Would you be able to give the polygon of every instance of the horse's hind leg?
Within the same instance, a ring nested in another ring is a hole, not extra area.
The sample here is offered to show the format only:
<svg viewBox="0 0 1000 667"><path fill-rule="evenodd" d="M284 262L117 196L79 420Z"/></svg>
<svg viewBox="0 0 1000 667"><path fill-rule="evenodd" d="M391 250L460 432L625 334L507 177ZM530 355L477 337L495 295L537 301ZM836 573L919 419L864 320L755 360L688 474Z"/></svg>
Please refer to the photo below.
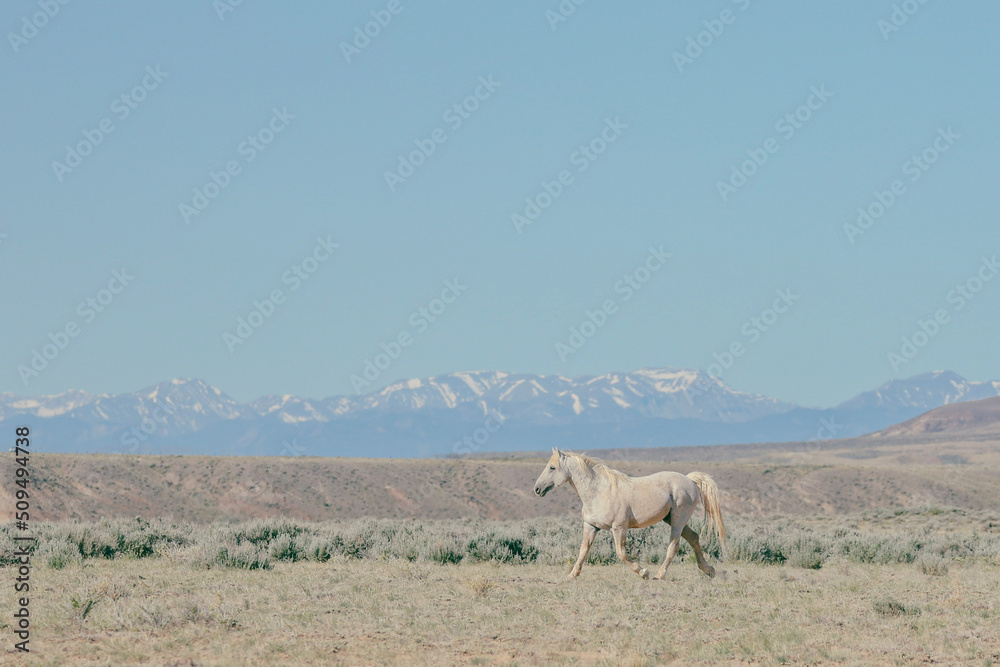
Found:
<svg viewBox="0 0 1000 667"><path fill-rule="evenodd" d="M654 578L660 580L665 579L666 571L679 549L679 543L685 523L678 521L674 524L671 524L670 539L665 560Z"/></svg>
<svg viewBox="0 0 1000 667"><path fill-rule="evenodd" d="M630 561L627 557L626 550L626 538L627 528L624 526L614 526L612 529L616 552L619 558L643 579L648 578L649 574L645 568L641 568L638 563Z"/></svg>
<svg viewBox="0 0 1000 667"><path fill-rule="evenodd" d="M574 578L579 575L583 564L588 554L596 535L598 529L594 526L588 523L584 522L584 535L578 558L569 575L569 578Z"/></svg>
<svg viewBox="0 0 1000 667"><path fill-rule="evenodd" d="M688 527L686 525L682 532L682 536L691 546L694 552L697 562L698 567L707 575L710 577L715 577L715 570L712 566L708 565L704 557L700 543L698 534Z"/></svg>

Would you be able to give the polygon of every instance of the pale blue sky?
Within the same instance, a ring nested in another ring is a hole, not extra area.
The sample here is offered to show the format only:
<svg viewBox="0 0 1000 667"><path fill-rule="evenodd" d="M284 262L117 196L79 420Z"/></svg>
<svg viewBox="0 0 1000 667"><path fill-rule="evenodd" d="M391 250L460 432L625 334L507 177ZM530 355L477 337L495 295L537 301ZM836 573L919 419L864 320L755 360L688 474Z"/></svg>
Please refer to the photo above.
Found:
<svg viewBox="0 0 1000 667"><path fill-rule="evenodd" d="M946 367L973 379L999 379L1000 280L989 282L960 311L948 293L997 251L998 63L1000 6L986 1L925 4L886 39L877 22L891 19L894 2L586 2L553 30L545 14L559 2L400 2L401 11L348 63L340 47L389 3L244 2L220 19L211 1L170 3L69 3L34 33L23 24L41 10L36 2L7 2L0 9L0 78L3 82L0 233L0 309L0 390L30 395L79 389L118 393L175 377L200 377L240 400L280 392L316 397L353 392L351 377L402 332L413 340L370 386L459 370L484 369L581 375L659 366L705 368L735 341L746 350L719 377L739 389L815 406L831 405L890 379ZM264 324L230 353L223 336L276 288L284 298ZM843 229L897 178L905 188L883 217L851 243ZM724 202L716 184L771 137L778 150ZM949 318L909 362L894 369L886 357L940 308ZM609 298L616 307L606 324L563 362L555 347ZM178 209L231 160L240 171L189 224ZM510 219L566 169L573 180L520 235ZM446 140L392 192L384 174L437 130ZM115 127L61 182L52 166L107 118ZM645 262L651 245L673 255L630 300L615 284ZM19 369L71 322L79 331L26 386ZM340 245L297 290L282 275L316 249L318 236ZM955 137L915 183L906 163L949 128ZM813 87L832 93L791 136L775 123L808 101ZM96 297L122 267L135 278L88 322L86 299ZM455 277L466 287L424 331L418 315ZM240 143L268 126L276 109L291 115L251 162ZM754 339L753 323L787 288L799 299ZM708 27L722 31L680 72L673 57ZM619 125L605 151L592 161L575 152L600 136L608 120ZM148 87L124 119L120 97L145 81ZM459 127L447 111L478 89Z"/></svg>

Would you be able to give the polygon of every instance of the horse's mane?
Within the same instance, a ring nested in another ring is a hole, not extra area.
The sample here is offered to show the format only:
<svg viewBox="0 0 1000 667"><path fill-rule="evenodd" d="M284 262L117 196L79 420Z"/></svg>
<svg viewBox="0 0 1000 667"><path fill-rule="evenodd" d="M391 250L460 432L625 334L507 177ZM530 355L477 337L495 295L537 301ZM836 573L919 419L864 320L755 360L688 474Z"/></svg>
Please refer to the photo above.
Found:
<svg viewBox="0 0 1000 667"><path fill-rule="evenodd" d="M612 488L616 488L618 483L628 479L628 475L620 471L610 467L600 459L589 456L584 453L580 453L565 451L564 454L574 459L579 463L581 468L590 479L599 478L603 479L609 482Z"/></svg>

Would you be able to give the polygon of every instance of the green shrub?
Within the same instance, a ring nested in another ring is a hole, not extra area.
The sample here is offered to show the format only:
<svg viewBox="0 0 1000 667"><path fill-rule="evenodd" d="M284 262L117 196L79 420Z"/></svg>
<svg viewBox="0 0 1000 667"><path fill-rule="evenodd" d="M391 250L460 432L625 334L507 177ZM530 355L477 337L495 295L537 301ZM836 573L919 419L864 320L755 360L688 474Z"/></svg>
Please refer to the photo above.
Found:
<svg viewBox="0 0 1000 667"><path fill-rule="evenodd" d="M76 546L65 541L51 541L45 543L38 552L34 556L42 558L46 565L54 569L62 569L69 565L77 565L81 563L83 559Z"/></svg>
<svg viewBox="0 0 1000 667"><path fill-rule="evenodd" d="M304 555L301 549L295 540L289 534L281 534L270 542L267 547L269 556L275 560L293 562L303 559Z"/></svg>
<svg viewBox="0 0 1000 667"><path fill-rule="evenodd" d="M454 546L439 543L430 549L429 556L431 560L442 565L449 564L457 564L463 559L464 555Z"/></svg>
<svg viewBox="0 0 1000 667"><path fill-rule="evenodd" d="M217 548L212 563L220 566L239 569L254 570L269 570L273 568L270 557L263 549L250 542L242 542L236 545L224 545Z"/></svg>
<svg viewBox="0 0 1000 667"><path fill-rule="evenodd" d="M733 560L759 563L764 564L780 564L788 560L781 537L770 531L765 530L751 533L741 533L734 536L730 543L730 556Z"/></svg>
<svg viewBox="0 0 1000 667"><path fill-rule="evenodd" d="M810 569L821 569L825 561L825 557L822 552L804 551L799 551L792 554L788 562L792 566Z"/></svg>
<svg viewBox="0 0 1000 667"><path fill-rule="evenodd" d="M871 564L912 563L917 557L923 545L919 540L896 535L868 534L854 533L842 540L839 546L840 553L857 562Z"/></svg>
<svg viewBox="0 0 1000 667"><path fill-rule="evenodd" d="M949 564L942 556L933 556L929 554L923 554L917 561L917 567L923 574L933 576L943 576L947 574L949 570Z"/></svg>
<svg viewBox="0 0 1000 667"><path fill-rule="evenodd" d="M820 569L825 561L826 557L824 545L818 540L810 536L800 538L794 541L788 561L792 566L810 569Z"/></svg>
<svg viewBox="0 0 1000 667"><path fill-rule="evenodd" d="M522 539L516 537L489 532L472 538L467 544L466 551L471 559L482 561L494 561L503 563L516 562L532 562L538 557L538 550L534 546L526 545Z"/></svg>
<svg viewBox="0 0 1000 667"><path fill-rule="evenodd" d="M352 559L398 559L453 564L462 562L541 563L568 567L576 559L582 535L580 520L560 517L503 522L466 519L436 521L372 520L314 523L277 519L262 519L230 524L173 524L166 520L121 519L93 522L35 523L32 528L38 544L31 545L37 566L62 568L94 558L153 558L168 554L201 567L231 567L264 571L277 561L294 562L305 559L324 563L336 556ZM791 518L729 518L729 560L810 568L821 568L829 556L840 556L859 563L915 563L918 570L937 577L947 573L949 562L979 560L1000 566L1000 534L941 534L934 525L951 514L924 510L877 510L860 516L863 521L879 522L881 529L858 530L858 516L805 522ZM667 551L670 526L660 524L628 533L628 552L630 559L660 564ZM610 531L600 530L586 562L593 565L618 563ZM13 553L25 543L13 540L22 533L9 524L0 526L0 568L18 565ZM709 560L722 558L717 541L702 545ZM899 525L900 517L905 517L908 532L885 532ZM679 560L691 552L686 542L680 541ZM697 532L699 521L696 517L690 525Z"/></svg>
<svg viewBox="0 0 1000 667"><path fill-rule="evenodd" d="M874 612L882 616L920 615L921 611L919 607L906 605L892 598L881 598L873 603Z"/></svg>
<svg viewBox="0 0 1000 667"><path fill-rule="evenodd" d="M231 528L231 537L238 542L248 542L257 546L266 546L279 537L284 535L293 538L302 532L303 528L293 521L282 519L267 518L269 519L255 519L245 523L237 524Z"/></svg>
<svg viewBox="0 0 1000 667"><path fill-rule="evenodd" d="M373 542L371 535L365 534L357 534L350 537L343 537L339 545L341 553L349 558L361 559L366 557Z"/></svg>
<svg viewBox="0 0 1000 667"><path fill-rule="evenodd" d="M325 562L330 559L332 553L330 546L329 541L320 537L314 537L310 542L305 551L305 556L310 560L318 562Z"/></svg>

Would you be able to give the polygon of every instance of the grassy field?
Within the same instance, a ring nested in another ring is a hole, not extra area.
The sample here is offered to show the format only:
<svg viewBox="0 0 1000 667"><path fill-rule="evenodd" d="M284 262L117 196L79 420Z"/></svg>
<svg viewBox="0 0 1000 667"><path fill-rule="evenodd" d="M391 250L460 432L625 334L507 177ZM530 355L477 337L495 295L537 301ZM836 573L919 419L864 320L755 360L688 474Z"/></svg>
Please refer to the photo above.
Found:
<svg viewBox="0 0 1000 667"><path fill-rule="evenodd" d="M314 524L275 520L210 526L133 521L38 526L43 540L36 553L32 581L32 653L23 664L456 664L771 664L775 663L904 664L1000 664L1000 520L991 513L929 507L834 517L735 519L730 523L732 552L713 580L701 574L687 556L675 561L665 582L642 581L611 557L606 535L599 539L591 563L576 582L565 578L580 538L578 524L568 520L504 523L485 521L415 522L368 521ZM647 563L662 556L661 530L634 533L629 553ZM13 657L7 627L3 663ZM12 589L5 585L6 609L13 608Z"/></svg>
<svg viewBox="0 0 1000 667"><path fill-rule="evenodd" d="M914 565L861 565L845 563L817 570L752 564L730 566L712 581L687 562L673 569L665 582L642 581L620 565L587 568L578 581L565 580L565 566L482 564L448 566L390 560L281 563L271 571L199 570L167 560L97 561L80 568L40 569L34 574L42 591L36 598L34 651L24 664L172 664L176 665L349 664L531 664L580 662L614 665L753 663L912 664L930 662L986 665L1000 662L1000 579L997 568L980 564L952 568L943 576L924 574Z"/></svg>

